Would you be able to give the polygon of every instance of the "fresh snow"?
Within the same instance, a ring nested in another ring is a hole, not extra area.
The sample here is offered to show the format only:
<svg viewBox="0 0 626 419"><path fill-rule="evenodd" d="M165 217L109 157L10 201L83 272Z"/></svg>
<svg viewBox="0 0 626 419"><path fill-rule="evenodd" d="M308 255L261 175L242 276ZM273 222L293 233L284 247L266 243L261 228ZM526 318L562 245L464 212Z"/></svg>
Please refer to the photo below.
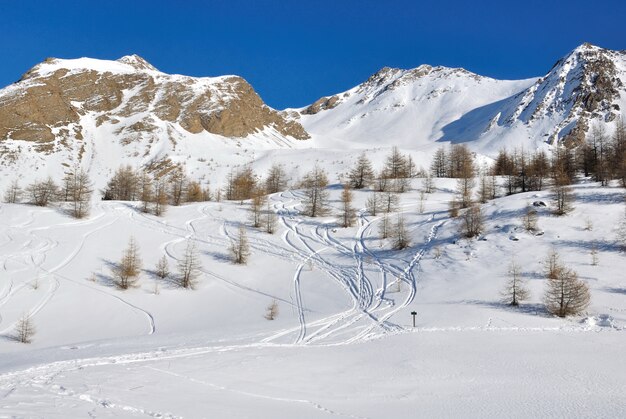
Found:
<svg viewBox="0 0 626 419"><path fill-rule="evenodd" d="M615 244L616 228L624 212L623 189L584 183L575 186L575 211L564 217L551 216L548 208L540 209L541 236L522 231L520 216L528 203L541 200L551 205L548 191L505 196L483 206L488 219L484 234L477 240L458 239L458 221L447 217L447 204L456 185L453 179L436 179L437 192L427 196L424 213L417 212L420 181L415 179L412 191L401 195L400 207L410 232L411 247L402 251L391 251L389 242L378 240L379 217L370 217L362 209L370 191L355 191L355 206L360 209L357 225L347 229L338 227L335 215L313 219L301 215L303 191L290 190L270 196L271 207L279 216L279 228L273 236L250 228L248 232L252 252L248 266L232 265L227 250L240 222L248 222L248 207L235 202L210 202L171 207L163 218L137 212L136 203L96 201L89 219L73 220L57 209L11 204L0 204L0 374L0 417L370 417L524 417L533 416L618 417L626 415L626 372L624 328L626 324L625 256ZM591 288L592 304L585 315L564 319L549 316L542 307L544 257L553 247ZM203 270L197 290L183 290L164 282L155 296L152 270L160 257L165 254L173 271L189 239L198 245ZM117 261L132 234L140 247L144 270L137 287L121 292L111 284L111 264ZM500 303L500 295L513 254L531 291L531 299L515 310ZM31 345L19 344L10 339L16 319L29 312L38 330ZM275 321L264 319L266 308L275 299L280 311ZM330 186L332 213L338 214L340 187ZM591 266L590 248L595 244L599 252L599 266ZM410 311L417 311L417 328L412 328ZM593 229L584 229L589 218Z"/></svg>

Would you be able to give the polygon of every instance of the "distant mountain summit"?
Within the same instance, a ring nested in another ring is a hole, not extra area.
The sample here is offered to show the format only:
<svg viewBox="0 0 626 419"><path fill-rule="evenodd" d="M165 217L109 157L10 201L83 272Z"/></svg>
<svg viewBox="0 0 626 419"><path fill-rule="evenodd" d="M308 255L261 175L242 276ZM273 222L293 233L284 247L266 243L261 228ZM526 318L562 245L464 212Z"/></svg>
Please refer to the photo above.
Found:
<svg viewBox="0 0 626 419"><path fill-rule="evenodd" d="M299 110L301 116L297 118L309 132L323 143L341 143L372 145L383 143L397 144L409 148L423 148L440 141L463 142L486 154L493 154L503 147L520 147L535 148L544 143L554 143L560 140L581 140L594 121L610 123L622 115L625 104L626 56L624 52L607 50L584 43L556 63L545 77L516 81L503 81L481 76L465 70L425 65L409 70L385 67L361 84L345 92L322 98L311 105Z"/></svg>
<svg viewBox="0 0 626 419"><path fill-rule="evenodd" d="M15 166L27 173L38 170L54 173L62 172L68 165L81 164L105 175L124 161L140 168L166 159L179 163L195 159L198 172L209 170L203 162L214 158L215 150L266 150L303 147L333 149L366 148L396 145L404 148L423 151L426 155L443 143L466 143L476 152L493 156L502 148L524 148L529 150L563 141L580 142L594 123L612 124L623 115L626 104L626 53L583 44L558 61L544 77L521 80L498 80L478 75L464 69L425 65L409 70L385 67L351 90L323 97L302 109L275 110L266 105L252 87L241 77L229 76L197 78L163 73L139 56L131 55L112 61L84 58L66 60L51 58L33 67L17 82L0 90L0 172L10 173Z"/></svg>
<svg viewBox="0 0 626 419"><path fill-rule="evenodd" d="M243 78L236 76L197 78L162 73L137 54L111 61L83 58L70 60L48 59L29 70L17 83L0 90L0 142L25 141L34 144L37 151L54 152L83 139L88 135L97 136L106 132L107 138L123 143L145 140L152 142L165 138L176 138L190 134L209 133L225 137L242 138L269 130L278 135L298 139L307 139L308 135L297 122L286 120L283 115L267 106Z"/></svg>

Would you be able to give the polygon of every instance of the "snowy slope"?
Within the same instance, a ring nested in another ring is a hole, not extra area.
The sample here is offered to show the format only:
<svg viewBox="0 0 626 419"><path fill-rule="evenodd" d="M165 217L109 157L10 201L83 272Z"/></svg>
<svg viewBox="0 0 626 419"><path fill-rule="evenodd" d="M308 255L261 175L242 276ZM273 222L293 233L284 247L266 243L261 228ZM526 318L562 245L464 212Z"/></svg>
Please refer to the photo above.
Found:
<svg viewBox="0 0 626 419"><path fill-rule="evenodd" d="M473 150L492 157L502 148L516 148L535 149L571 136L578 140L582 139L594 122L609 123L609 132L615 120L623 115L626 104L626 56L624 52L607 50L584 43L557 62L547 75L541 78L516 81L496 80L474 74L463 69L423 66L410 70L384 68L362 84L345 92L321 99L309 107L293 111L319 147L364 147L383 144L395 144L406 149L431 150L442 142L467 143Z"/></svg>
<svg viewBox="0 0 626 419"><path fill-rule="evenodd" d="M248 228L252 254L246 267L231 264L227 250L240 222L250 219L246 204L210 202L171 208L162 219L139 213L127 202L98 202L88 220L76 221L56 210L2 203L0 209L0 416L42 417L296 417L414 417L417 412L428 417L549 416L567 412L570 417L624 416L626 364L621 354L626 349L626 308L623 279L626 257L615 245L616 227L623 214L623 189L587 183L576 186L575 210L567 217L551 217L548 207L539 212L540 236L522 230L520 217L527 203L538 199L550 203L548 191L502 197L483 206L488 220L481 240L459 240L458 222L446 216L455 180L436 179L437 192L428 196L421 214L417 190L402 195L400 206L410 232L411 246L400 252L390 250L390 242L379 238L380 217L371 217L362 210L372 191L355 191L355 206L361 210L355 227L345 229L337 227L340 188L331 187L331 215L314 220L300 215L302 191L291 190L270 196L270 206L279 216L279 230L272 235ZM553 247L590 287L593 301L586 314L566 319L551 317L542 307L544 257ZM199 246L202 273L197 290L186 291L162 280L155 295L154 263L164 254L174 271L189 238ZM144 267L137 287L120 292L111 284L111 264L118 260L130 234L137 238ZM513 254L532 293L518 310L501 304L500 295ZM9 339L16 321L24 312L31 313L38 330L32 345L21 345ZM279 318L270 322L263 317L272 299L279 303ZM600 264L593 266L589 252L596 245ZM417 327L412 329L410 311L418 311ZM587 219L594 220L591 230L586 229Z"/></svg>
<svg viewBox="0 0 626 419"><path fill-rule="evenodd" d="M473 110L507 98L532 85L537 79L517 81L502 81L480 76L464 70L424 65L411 70L385 68L372 76L364 83L343 93L335 95L337 99L332 108L323 110L311 115L307 109L300 110L303 114L300 121L313 136L315 143L322 147L343 145L342 146L370 147L383 144L393 144L409 149L432 148L435 141L442 138L444 128Z"/></svg>

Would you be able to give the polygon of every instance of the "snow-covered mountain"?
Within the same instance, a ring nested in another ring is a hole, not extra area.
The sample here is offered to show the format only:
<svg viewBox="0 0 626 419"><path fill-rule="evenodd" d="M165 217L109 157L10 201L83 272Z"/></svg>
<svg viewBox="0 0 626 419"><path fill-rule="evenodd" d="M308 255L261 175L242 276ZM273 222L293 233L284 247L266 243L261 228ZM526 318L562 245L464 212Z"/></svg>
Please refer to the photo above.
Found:
<svg viewBox="0 0 626 419"><path fill-rule="evenodd" d="M502 147L533 149L562 140L580 140L596 121L610 124L622 115L626 102L626 54L584 44L557 62L545 77L514 81L497 80L464 70L425 65L409 70L384 68L353 89L318 100L306 108L277 111L267 106L243 78L235 76L197 78L162 73L138 56L126 56L114 62L84 58L71 60L49 59L30 70L16 83L0 90L0 174L3 178L14 177L17 166L23 179L48 175L56 176L69 165L80 164L89 170L95 179L104 179L123 162L139 167L162 162L185 162L194 176L209 176L216 183L231 166L262 160L300 161L305 165L317 159L337 158L349 163L353 148L383 148L395 145L413 152L419 164L427 165L432 151L446 142L465 142L478 153L494 156ZM299 150L304 148L316 148L304 157Z"/></svg>
<svg viewBox="0 0 626 419"><path fill-rule="evenodd" d="M556 63L545 77L516 81L502 81L480 76L465 70L423 65L411 70L384 68L372 76L365 82L345 92L322 98L310 106L299 110L299 120L316 141L322 145L345 143L360 146L366 145L395 144L407 148L418 149L432 147L434 142L467 142L476 150L486 154L493 154L503 147L512 148L522 146L530 149L568 137L581 138L594 121L612 122L619 116L626 105L626 53L583 44Z"/></svg>
<svg viewBox="0 0 626 419"><path fill-rule="evenodd" d="M0 163L5 166L57 173L62 164L82 164L89 167L100 166L104 169L118 166L122 160L138 166L168 158L179 160L185 158L195 150L202 150L205 155L211 150L253 142L257 148L275 148L310 137L298 123L286 119L283 114L267 106L245 80L236 76L197 78L162 73L140 57L133 55L110 61L85 58L69 60L49 59L31 69L16 83L0 90Z"/></svg>

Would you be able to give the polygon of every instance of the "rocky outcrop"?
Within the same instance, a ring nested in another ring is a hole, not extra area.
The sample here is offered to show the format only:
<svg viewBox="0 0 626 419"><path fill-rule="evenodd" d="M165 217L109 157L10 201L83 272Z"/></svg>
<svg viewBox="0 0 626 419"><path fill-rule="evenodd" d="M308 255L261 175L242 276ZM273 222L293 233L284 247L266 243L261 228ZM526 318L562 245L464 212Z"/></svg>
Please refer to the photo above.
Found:
<svg viewBox="0 0 626 419"><path fill-rule="evenodd" d="M299 123L268 107L248 83L240 77L195 78L162 73L139 56L134 55L121 58L114 62L88 59L68 60L48 59L27 72L17 83L0 90L0 142L7 140L26 141L36 144L38 151L54 151L54 144L80 139L87 127L81 125L81 118L86 115L93 115L97 127L107 124L114 125L124 120L133 122L117 129L121 142L128 142L138 135L149 135L155 131L157 122L176 124L189 133L196 134L204 131L226 137L240 138L272 128L281 135L301 140L310 138Z"/></svg>

